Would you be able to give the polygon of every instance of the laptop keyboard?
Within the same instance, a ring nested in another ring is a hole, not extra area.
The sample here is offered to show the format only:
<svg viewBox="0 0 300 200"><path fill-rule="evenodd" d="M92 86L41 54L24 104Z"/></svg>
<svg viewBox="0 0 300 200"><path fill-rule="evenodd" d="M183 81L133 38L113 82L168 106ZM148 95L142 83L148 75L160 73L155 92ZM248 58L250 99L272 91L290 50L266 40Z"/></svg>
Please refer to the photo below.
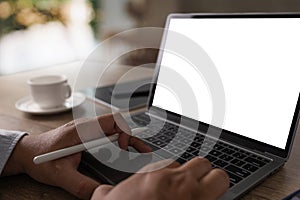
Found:
<svg viewBox="0 0 300 200"><path fill-rule="evenodd" d="M132 116L132 120L136 123L129 123L130 128L134 128L140 126L148 126L149 129L137 135L137 137L141 138L151 146L154 151L161 149L166 153L167 157L171 158L175 158L178 162L182 164L197 156L201 156L207 158L212 164L212 168L222 168L227 172L230 178L230 188L255 172L260 168L267 164L270 160L244 150L221 141L207 137L199 133L184 129L170 123L165 123L161 129L161 123L158 119L156 123L152 118L151 124L149 126L150 117L145 114L140 114L138 115Z"/></svg>

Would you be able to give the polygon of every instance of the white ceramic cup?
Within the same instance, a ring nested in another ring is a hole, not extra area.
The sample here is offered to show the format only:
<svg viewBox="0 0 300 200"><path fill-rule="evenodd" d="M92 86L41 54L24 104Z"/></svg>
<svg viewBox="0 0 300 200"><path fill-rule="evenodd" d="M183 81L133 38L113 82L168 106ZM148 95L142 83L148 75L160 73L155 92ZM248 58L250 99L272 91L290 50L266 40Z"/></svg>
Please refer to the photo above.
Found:
<svg viewBox="0 0 300 200"><path fill-rule="evenodd" d="M39 107L47 109L48 108L53 108L57 107L62 106L66 99L70 97L72 92L71 93L71 88L69 84L67 82L67 77L62 75L47 75L45 76L41 76L32 78L28 80L28 84L30 88L31 95L34 102L39 105Z"/></svg>

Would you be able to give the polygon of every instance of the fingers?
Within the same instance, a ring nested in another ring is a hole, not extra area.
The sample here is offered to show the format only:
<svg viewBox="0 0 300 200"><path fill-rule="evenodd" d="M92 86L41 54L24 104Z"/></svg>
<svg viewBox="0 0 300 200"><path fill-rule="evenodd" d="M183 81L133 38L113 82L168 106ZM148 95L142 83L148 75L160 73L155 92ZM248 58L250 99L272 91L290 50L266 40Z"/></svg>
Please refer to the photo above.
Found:
<svg viewBox="0 0 300 200"><path fill-rule="evenodd" d="M99 183L92 179L80 173L75 169L67 169L65 171L63 179L60 181L60 185L58 185L74 195L81 199L90 199L91 195L92 195L95 188L99 186Z"/></svg>
<svg viewBox="0 0 300 200"><path fill-rule="evenodd" d="M139 172L143 173L148 172L150 172L158 170L165 168L176 168L180 166L181 165L177 162L171 159L164 159L166 160L162 160L154 163L149 164L142 168Z"/></svg>
<svg viewBox="0 0 300 200"><path fill-rule="evenodd" d="M125 133L120 133L119 135L118 142L121 149L126 150L128 149L128 146L132 146L133 147L138 151L142 153L148 153L152 151L152 149L141 140L139 138L132 136L129 135Z"/></svg>
<svg viewBox="0 0 300 200"><path fill-rule="evenodd" d="M167 168L177 168L181 166L180 163L179 163L175 161L172 162L172 163L167 166Z"/></svg>
<svg viewBox="0 0 300 200"><path fill-rule="evenodd" d="M131 136L131 131L127 123L121 115L122 114L116 113L118 114L103 116L98 118L100 125L104 132L109 135L112 134L119 133L118 143L121 149L127 150L129 145L133 147L138 151L143 153L147 153L152 151L152 149L141 140L135 137Z"/></svg>
<svg viewBox="0 0 300 200"><path fill-rule="evenodd" d="M219 197L228 189L229 185L229 178L225 171L224 171L220 169L214 169L212 170L211 164L207 159L203 158L197 157L184 164L184 165L179 168L179 170L186 170L193 174L196 179L197 179L199 184L195 184L198 185L194 188L198 188L195 192L196 196L199 198L209 200L216 199Z"/></svg>
<svg viewBox="0 0 300 200"><path fill-rule="evenodd" d="M93 194L92 198L91 199L91 200L95 200L104 199L104 198L113 188L113 186L109 185L102 185L98 187L97 187Z"/></svg>
<svg viewBox="0 0 300 200"><path fill-rule="evenodd" d="M148 153L152 151L151 147L150 147L147 145L140 139L136 137L130 136L129 141L129 145L133 147L138 151L142 153ZM125 135L127 135L126 133Z"/></svg>
<svg viewBox="0 0 300 200"><path fill-rule="evenodd" d="M195 177L195 178L199 179L203 177L206 174L212 169L211 164L206 158L197 157L195 158L194 158L180 167L179 170L183 170L188 171L194 175Z"/></svg>
<svg viewBox="0 0 300 200"><path fill-rule="evenodd" d="M226 192L229 187L229 178L226 172L220 169L215 169L213 170L212 170L199 181L199 188L203 188L198 192L199 197L203 197L203 199L208 199L206 200L214 199L218 199L222 194Z"/></svg>
<svg viewBox="0 0 300 200"><path fill-rule="evenodd" d="M129 140L131 136L125 133L121 133L119 134L118 143L120 148L124 150L127 150L129 145Z"/></svg>
<svg viewBox="0 0 300 200"><path fill-rule="evenodd" d="M117 113L113 115L115 122L116 131L119 132L123 132L128 134L131 135L131 130L127 123L120 113Z"/></svg>
<svg viewBox="0 0 300 200"><path fill-rule="evenodd" d="M112 114L101 116L96 119L92 119L88 120L84 119L80 120L80 123L75 124L78 132L88 133L86 134L81 134L80 137L76 137L77 141L79 139L84 142L97 138L104 136L99 135L99 131L103 132L107 135L110 135L114 134L119 133L118 143L121 149L127 150L129 145L133 147L138 151L143 153L147 153L153 150L141 140L135 137L129 136L131 135L131 131L127 123L124 119L120 113L117 113L112 115Z"/></svg>
<svg viewBox="0 0 300 200"><path fill-rule="evenodd" d="M130 136L131 132L130 129L127 123L121 115L121 114L118 113L113 115L111 114L107 115L103 115L97 118L87 119L79 119L65 125L65 127L67 127L75 125L76 127L76 131L80 136L76 137L77 143L83 141L81 142L86 142L91 140L93 139L100 138L106 135L111 135L117 133L128 133ZM126 140L125 138L120 141L123 149L127 149L127 146L125 142ZM127 136L127 142L129 140L129 136ZM124 137L126 136L124 135L122 136Z"/></svg>
<svg viewBox="0 0 300 200"><path fill-rule="evenodd" d="M108 134L121 133L123 132L128 134L131 135L131 131L127 123L120 113L115 113L117 114L113 114L101 116L98 119L98 121L104 133Z"/></svg>

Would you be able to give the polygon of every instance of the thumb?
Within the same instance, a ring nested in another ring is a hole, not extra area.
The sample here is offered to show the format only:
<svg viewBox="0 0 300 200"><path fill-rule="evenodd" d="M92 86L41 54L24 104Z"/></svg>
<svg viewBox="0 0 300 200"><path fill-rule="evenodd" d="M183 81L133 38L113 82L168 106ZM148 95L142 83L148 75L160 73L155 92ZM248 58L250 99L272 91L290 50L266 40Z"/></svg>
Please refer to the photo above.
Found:
<svg viewBox="0 0 300 200"><path fill-rule="evenodd" d="M95 191L94 192L93 196L92 196L91 200L104 199L104 198L113 188L113 186L109 185L102 185L98 187L97 187Z"/></svg>
<svg viewBox="0 0 300 200"><path fill-rule="evenodd" d="M92 197L93 192L99 185L100 184L96 181L82 174L75 169L67 170L66 169L62 182L61 180L61 184L59 186L61 187L72 194L81 199L90 199L91 195Z"/></svg>

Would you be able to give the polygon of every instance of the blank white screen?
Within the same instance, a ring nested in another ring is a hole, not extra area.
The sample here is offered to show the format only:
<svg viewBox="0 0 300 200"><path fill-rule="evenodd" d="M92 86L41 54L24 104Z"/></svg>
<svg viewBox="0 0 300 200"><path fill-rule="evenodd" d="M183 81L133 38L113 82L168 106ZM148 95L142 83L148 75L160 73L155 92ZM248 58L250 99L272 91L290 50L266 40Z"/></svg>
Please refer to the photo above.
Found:
<svg viewBox="0 0 300 200"><path fill-rule="evenodd" d="M300 73L300 19L296 18L280 18L226 19L175 19L170 20L169 30L175 31L188 37L194 41L204 49L214 63L221 77L225 91L226 105L225 121L223 125L223 129L281 148L285 148L287 139L299 93L300 78L298 77ZM188 74L188 63L177 57L166 52L162 56L161 69L158 78L158 84L164 80L170 78L163 70L164 66L170 66L180 73L183 73L188 82L198 83L204 91L195 94L197 99L202 99L200 105L201 114L198 116L189 116L183 113L178 102L170 103L168 94L159 86L156 89L152 105L189 117L196 120L211 124L212 110L211 98L207 88L202 87L205 83L204 79L190 80L193 74ZM177 42L168 40L167 42Z"/></svg>

